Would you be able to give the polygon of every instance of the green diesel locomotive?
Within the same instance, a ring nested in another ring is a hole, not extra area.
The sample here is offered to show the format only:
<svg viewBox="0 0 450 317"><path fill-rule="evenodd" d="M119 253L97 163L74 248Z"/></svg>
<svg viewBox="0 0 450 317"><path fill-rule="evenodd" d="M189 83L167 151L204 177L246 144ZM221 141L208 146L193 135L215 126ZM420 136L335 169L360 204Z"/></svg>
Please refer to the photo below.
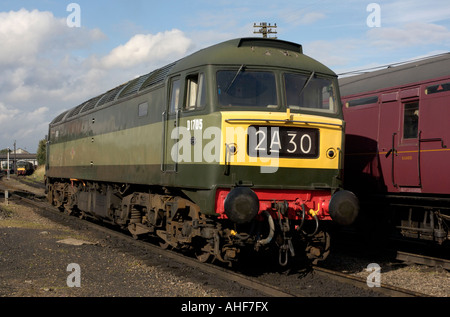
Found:
<svg viewBox="0 0 450 317"><path fill-rule="evenodd" d="M351 224L358 213L358 202L353 194L341 189L342 181L344 126L337 77L329 68L303 54L301 45L281 40L257 38L241 38L224 42L202 50L171 64L130 81L59 115L50 123L47 148L46 185L49 202L72 213L99 218L126 228L135 236L152 235L159 237L163 246L193 250L201 262L212 258L232 264L244 250L265 250L273 246L279 249L279 263L286 266L290 257L302 254L315 261L325 258L330 250L327 223Z"/></svg>

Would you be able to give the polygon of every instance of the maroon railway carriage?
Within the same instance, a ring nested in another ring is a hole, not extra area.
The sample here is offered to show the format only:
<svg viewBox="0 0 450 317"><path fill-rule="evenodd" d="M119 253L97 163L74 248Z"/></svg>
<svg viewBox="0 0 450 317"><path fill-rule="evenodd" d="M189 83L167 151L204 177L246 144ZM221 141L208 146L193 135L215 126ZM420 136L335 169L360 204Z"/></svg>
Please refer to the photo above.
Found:
<svg viewBox="0 0 450 317"><path fill-rule="evenodd" d="M432 240L442 243L448 239L450 218L450 53L369 73L340 79L340 85L346 130L345 183L348 188L359 194L360 198L374 206L373 202L384 202L388 204L389 216L396 228L405 236ZM381 217L384 210L377 209Z"/></svg>

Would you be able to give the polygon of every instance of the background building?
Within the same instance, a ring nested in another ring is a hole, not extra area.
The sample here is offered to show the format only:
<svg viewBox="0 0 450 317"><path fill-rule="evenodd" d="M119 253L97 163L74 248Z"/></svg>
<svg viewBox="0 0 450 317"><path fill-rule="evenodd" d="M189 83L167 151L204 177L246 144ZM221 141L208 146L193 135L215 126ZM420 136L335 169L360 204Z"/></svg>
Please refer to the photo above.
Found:
<svg viewBox="0 0 450 317"><path fill-rule="evenodd" d="M16 152L14 155L14 151L11 150L9 155L10 167L10 171L14 170L14 160L17 160L17 162L21 161L25 161L30 163L37 167L38 163L37 159L37 155L35 154L30 153L25 150L18 148L17 150L16 148ZM6 153L0 153L0 166L1 170L7 170L7 158L8 154Z"/></svg>

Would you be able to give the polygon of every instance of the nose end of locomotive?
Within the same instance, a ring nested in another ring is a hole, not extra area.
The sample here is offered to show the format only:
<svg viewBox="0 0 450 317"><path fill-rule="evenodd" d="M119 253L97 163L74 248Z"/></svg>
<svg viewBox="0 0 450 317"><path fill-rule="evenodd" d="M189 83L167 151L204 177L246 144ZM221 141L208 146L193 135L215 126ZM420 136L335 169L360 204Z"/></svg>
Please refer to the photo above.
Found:
<svg viewBox="0 0 450 317"><path fill-rule="evenodd" d="M259 212L259 201L258 197L253 190L247 187L237 187L232 189L225 199L224 205L225 213L230 220L239 224L249 223Z"/></svg>
<svg viewBox="0 0 450 317"><path fill-rule="evenodd" d="M330 202L329 207L329 212L332 219L337 223L341 225L348 225L352 224L355 220L359 212L359 202L356 196L352 192L345 190L340 190L333 195Z"/></svg>

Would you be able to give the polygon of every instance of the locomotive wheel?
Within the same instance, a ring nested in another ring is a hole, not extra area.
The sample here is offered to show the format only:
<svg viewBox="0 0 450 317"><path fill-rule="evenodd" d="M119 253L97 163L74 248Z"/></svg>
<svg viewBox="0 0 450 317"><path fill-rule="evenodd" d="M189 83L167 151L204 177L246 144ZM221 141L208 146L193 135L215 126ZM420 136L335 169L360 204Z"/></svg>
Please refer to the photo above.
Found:
<svg viewBox="0 0 450 317"><path fill-rule="evenodd" d="M202 250L195 252L195 255L198 261L202 263L206 263L210 259L211 253L206 251L200 251Z"/></svg>
<svg viewBox="0 0 450 317"><path fill-rule="evenodd" d="M159 246L164 250L169 249L170 246L171 248L171 244L162 237L165 237L165 232L163 231L157 231L157 235L159 236Z"/></svg>
<svg viewBox="0 0 450 317"><path fill-rule="evenodd" d="M212 248L210 244L205 244L204 246L200 248L196 248L195 252L194 252L196 257L200 262L205 263L210 259L211 255L211 250Z"/></svg>
<svg viewBox="0 0 450 317"><path fill-rule="evenodd" d="M212 254L213 249L212 245L206 242L206 240L198 237L195 237L193 241L193 251L195 256L199 262L206 263L210 258Z"/></svg>
<svg viewBox="0 0 450 317"><path fill-rule="evenodd" d="M169 248L170 244L167 242L163 240L160 240L159 242L159 246L163 249L165 250Z"/></svg>
<svg viewBox="0 0 450 317"><path fill-rule="evenodd" d="M135 240L139 240L139 235L132 233L131 234L132 238Z"/></svg>
<svg viewBox="0 0 450 317"><path fill-rule="evenodd" d="M139 234L138 236L136 228L134 224L130 224L128 227L129 232L130 232L133 239L138 240L139 238Z"/></svg>

